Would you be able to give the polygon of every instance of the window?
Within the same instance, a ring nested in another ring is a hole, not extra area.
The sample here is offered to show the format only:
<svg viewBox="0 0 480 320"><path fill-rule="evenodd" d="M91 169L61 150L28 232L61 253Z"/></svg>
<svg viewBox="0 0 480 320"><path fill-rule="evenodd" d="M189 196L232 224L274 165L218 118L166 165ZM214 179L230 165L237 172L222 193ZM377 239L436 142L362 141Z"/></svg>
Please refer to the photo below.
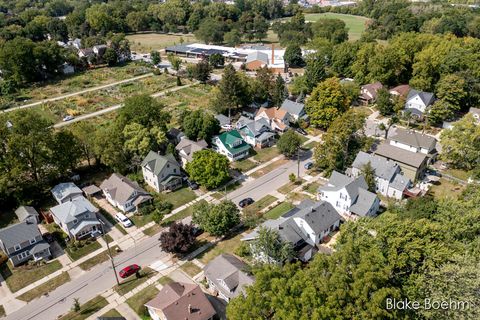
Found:
<svg viewBox="0 0 480 320"><path fill-rule="evenodd" d="M34 238L30 240L30 244L32 244L36 243L36 239Z"/></svg>
<svg viewBox="0 0 480 320"><path fill-rule="evenodd" d="M76 219L74 219L73 222L75 224L79 221Z"/></svg>
<svg viewBox="0 0 480 320"><path fill-rule="evenodd" d="M21 249L21 245L15 245L14 248L15 251L19 251Z"/></svg>
<svg viewBox="0 0 480 320"><path fill-rule="evenodd" d="M177 171L178 170L174 169L173 172L176 173Z"/></svg>

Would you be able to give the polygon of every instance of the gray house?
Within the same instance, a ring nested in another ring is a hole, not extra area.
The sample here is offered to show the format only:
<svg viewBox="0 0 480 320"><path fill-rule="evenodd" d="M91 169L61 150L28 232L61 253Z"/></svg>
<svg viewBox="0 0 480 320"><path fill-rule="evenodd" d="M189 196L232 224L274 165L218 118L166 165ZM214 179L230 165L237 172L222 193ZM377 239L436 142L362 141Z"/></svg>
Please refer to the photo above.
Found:
<svg viewBox="0 0 480 320"><path fill-rule="evenodd" d="M228 302L230 299L245 293L245 287L249 285L253 284L254 280L253 276L246 272L248 265L233 255L227 254L223 254L218 256L207 264L204 268L204 274L210 288L223 299Z"/></svg>
<svg viewBox="0 0 480 320"><path fill-rule="evenodd" d="M176 160L170 153L165 156L160 155L156 152L150 151L143 161L141 166L144 179L147 184L158 192L169 190L175 190L181 187L182 185L181 167Z"/></svg>
<svg viewBox="0 0 480 320"><path fill-rule="evenodd" d="M305 110L305 106L303 103L299 103L288 99L285 99L282 104L280 108L282 110L289 113L293 119L291 119L293 123L294 122L298 121L300 119L305 119L307 116Z"/></svg>
<svg viewBox="0 0 480 320"><path fill-rule="evenodd" d="M101 233L101 224L97 218L96 214L99 210L94 206L85 198L82 196L73 199L70 201L56 206L50 209L54 220L70 238L79 239L90 236L94 236Z"/></svg>
<svg viewBox="0 0 480 320"><path fill-rule="evenodd" d="M32 223L28 221L25 221L9 226L0 230L0 244L1 248L9 258L13 265L13 266L17 266L26 262L27 261L32 259L36 261L44 259L48 259L51 255L49 244L44 240L38 228L36 223Z"/></svg>
<svg viewBox="0 0 480 320"><path fill-rule="evenodd" d="M40 222L39 214L33 207L29 206L20 206L15 212L19 220L19 221L23 222L24 221L28 221L36 224Z"/></svg>
<svg viewBox="0 0 480 320"><path fill-rule="evenodd" d="M66 182L68 183L61 183L55 186L51 191L52 194L56 201L60 204L71 200L77 197L82 196L83 196L83 193L81 189L77 187L74 183L70 182Z"/></svg>
<svg viewBox="0 0 480 320"><path fill-rule="evenodd" d="M109 178L103 181L100 187L109 203L118 208L123 212L136 211L139 207L145 203L150 202L152 198L148 192L147 192L136 183L125 177L114 172Z"/></svg>

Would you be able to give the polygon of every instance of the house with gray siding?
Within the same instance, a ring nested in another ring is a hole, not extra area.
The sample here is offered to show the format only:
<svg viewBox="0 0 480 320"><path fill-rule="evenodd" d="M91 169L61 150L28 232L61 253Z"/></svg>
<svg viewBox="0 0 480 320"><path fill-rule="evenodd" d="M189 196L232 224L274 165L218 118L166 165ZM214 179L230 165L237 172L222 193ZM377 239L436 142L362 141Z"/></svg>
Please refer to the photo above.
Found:
<svg viewBox="0 0 480 320"><path fill-rule="evenodd" d="M125 177L117 173L113 173L108 179L104 180L100 186L108 202L119 209L124 212L135 211L143 204L151 201L152 199L151 195L136 183Z"/></svg>
<svg viewBox="0 0 480 320"><path fill-rule="evenodd" d="M172 191L182 187L181 167L171 153L163 156L154 151L150 151L141 164L144 181L152 188L156 191L160 192L168 190Z"/></svg>
<svg viewBox="0 0 480 320"><path fill-rule="evenodd" d="M39 213L33 207L29 206L20 206L15 212L20 222L27 221L29 221L36 224L40 222L40 220Z"/></svg>

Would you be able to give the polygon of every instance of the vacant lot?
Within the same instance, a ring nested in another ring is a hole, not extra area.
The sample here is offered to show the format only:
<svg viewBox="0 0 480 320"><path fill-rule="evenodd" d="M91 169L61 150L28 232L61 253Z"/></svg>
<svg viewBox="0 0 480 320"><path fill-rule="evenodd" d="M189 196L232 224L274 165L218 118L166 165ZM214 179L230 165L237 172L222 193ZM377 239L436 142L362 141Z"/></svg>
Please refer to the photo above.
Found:
<svg viewBox="0 0 480 320"><path fill-rule="evenodd" d="M48 275L62 268L61 263L56 260L49 263L39 266L29 266L27 265L15 268L14 269L10 262L4 264L0 266L0 272L5 280L8 286L13 293L32 283L43 278Z"/></svg>
<svg viewBox="0 0 480 320"><path fill-rule="evenodd" d="M309 22L313 22L317 21L321 18L335 19L339 19L345 22L346 26L349 30L349 40L351 41L358 40L363 32L366 28L366 24L370 19L360 16L350 15L346 14L332 13L317 13L315 14L305 14L305 20Z"/></svg>
<svg viewBox="0 0 480 320"><path fill-rule="evenodd" d="M191 43L198 42L194 35L187 34L183 35L163 34L147 33L149 34L139 34L127 35L126 37L130 42L130 46L132 51L137 51L143 53L149 53L153 50L159 50L163 49L168 46L179 44L182 42L187 43Z"/></svg>

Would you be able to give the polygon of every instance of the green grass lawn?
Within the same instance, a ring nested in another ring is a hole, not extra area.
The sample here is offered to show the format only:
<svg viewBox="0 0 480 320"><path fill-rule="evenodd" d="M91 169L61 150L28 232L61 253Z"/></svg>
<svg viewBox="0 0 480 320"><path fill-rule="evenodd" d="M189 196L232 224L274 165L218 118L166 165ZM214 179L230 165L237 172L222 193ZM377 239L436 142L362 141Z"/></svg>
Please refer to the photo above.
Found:
<svg viewBox="0 0 480 320"><path fill-rule="evenodd" d="M259 200L243 209L244 213L251 212L258 212L266 208L271 204L278 200L277 198L271 195L267 195Z"/></svg>
<svg viewBox="0 0 480 320"><path fill-rule="evenodd" d="M318 186L319 188L321 184L317 182L313 182L303 187L304 189L304 190L313 195L315 195L319 192L317 192Z"/></svg>
<svg viewBox="0 0 480 320"><path fill-rule="evenodd" d="M465 188L465 186L452 182L443 178L441 178L438 185L434 185L430 188L429 193L433 195L436 199L453 198L457 198Z"/></svg>
<svg viewBox="0 0 480 320"><path fill-rule="evenodd" d="M132 51L137 51L143 53L149 53L153 50L158 50L163 49L168 46L182 43L182 38L184 43L189 43L198 42L194 35L188 34L184 35L162 34L150 33L141 34L137 34L127 35L126 37L130 42L130 46Z"/></svg>
<svg viewBox="0 0 480 320"><path fill-rule="evenodd" d="M264 175L287 163L289 161L285 159L280 159L252 173L250 176L254 178L259 178L259 177Z"/></svg>
<svg viewBox="0 0 480 320"><path fill-rule="evenodd" d="M168 193L162 193L157 195L156 197L161 200L169 202L173 204L173 209L177 208L183 205L192 201L196 198L197 198L196 194L191 190L188 188L184 187L184 188Z"/></svg>
<svg viewBox="0 0 480 320"><path fill-rule="evenodd" d="M121 280L120 286L115 286L114 289L119 295L124 295L140 285L146 281L157 273L156 271L150 268L147 267L141 271L141 277L137 279L136 275L133 275L125 279Z"/></svg>
<svg viewBox="0 0 480 320"><path fill-rule="evenodd" d="M81 305L80 309L77 313L72 311L61 317L59 320L82 320L86 319L103 308L108 305L108 301L103 297L99 295L85 303L86 304Z"/></svg>
<svg viewBox="0 0 480 320"><path fill-rule="evenodd" d="M0 317L4 317L6 315L5 310L3 306L4 305L0 305Z"/></svg>
<svg viewBox="0 0 480 320"><path fill-rule="evenodd" d="M322 18L335 19L339 19L345 22L347 29L348 27L349 40L351 41L358 40L363 32L366 28L366 23L369 19L361 16L349 15L347 14L333 13L327 12L329 13L321 13L305 14L305 20L311 22L315 22Z"/></svg>
<svg viewBox="0 0 480 320"><path fill-rule="evenodd" d="M469 171L465 171L465 170L449 168L442 171L443 172L448 175L450 175L458 179L460 179L466 181L468 180L472 173Z"/></svg>
<svg viewBox="0 0 480 320"><path fill-rule="evenodd" d="M134 215L130 217L130 219L133 223L136 226L140 228L149 223L152 221L153 221L153 215L151 214L140 215L134 214Z"/></svg>
<svg viewBox="0 0 480 320"><path fill-rule="evenodd" d="M225 253L234 253L237 248L242 244L240 240L243 236L239 234L234 237L225 239L210 247L199 255L197 257L202 263L206 264L213 259L219 255Z"/></svg>
<svg viewBox="0 0 480 320"><path fill-rule="evenodd" d="M109 259L108 250L106 250L78 265L83 270L88 270L95 266L96 265L108 260ZM119 252L117 249L120 247L116 246L115 246L110 248L112 256L116 256Z"/></svg>
<svg viewBox="0 0 480 320"><path fill-rule="evenodd" d="M287 194L299 186L304 182L303 178L302 180L293 182L290 182L284 185L277 189L278 191L279 192L283 194Z"/></svg>
<svg viewBox="0 0 480 320"><path fill-rule="evenodd" d="M155 286L151 285L142 290L128 299L126 301L129 306L138 314L143 317L144 305L144 304L152 299L157 295L159 291Z"/></svg>
<svg viewBox="0 0 480 320"><path fill-rule="evenodd" d="M267 162L272 159L281 154L277 147L268 147L270 148L256 149L256 155L254 155L253 159L257 161L262 163Z"/></svg>
<svg viewBox="0 0 480 320"><path fill-rule="evenodd" d="M69 257L74 261L75 261L101 248L102 248L99 242L95 240L95 241L92 242L88 244L86 244L82 247L76 249L71 245L67 246L65 250Z"/></svg>
<svg viewBox="0 0 480 320"><path fill-rule="evenodd" d="M179 221L193 214L193 205L192 205L171 216L168 218L163 220L161 224L164 226L165 226L175 221ZM203 203L207 201L203 200L201 200L196 203Z"/></svg>
<svg viewBox="0 0 480 320"><path fill-rule="evenodd" d="M58 287L69 281L70 281L70 277L67 272L63 272L59 275L50 280L32 289L17 297L17 299L27 302L29 302L36 298L40 297L44 294L52 291Z"/></svg>
<svg viewBox="0 0 480 320"><path fill-rule="evenodd" d="M113 318L118 317L122 317L122 316L116 309L112 309L108 311L102 315L100 316L103 317L111 317Z"/></svg>
<svg viewBox="0 0 480 320"><path fill-rule="evenodd" d="M158 281L159 284L164 285L168 284L169 283L173 282L173 278L172 280L171 278L167 276L162 276L164 277L161 277Z"/></svg>
<svg viewBox="0 0 480 320"><path fill-rule="evenodd" d="M13 293L36 281L41 279L50 274L62 268L62 264L56 260L49 263L43 265L37 266L30 266L26 265L14 268L10 262L2 264L0 267L0 272L5 280L8 286Z"/></svg>
<svg viewBox="0 0 480 320"><path fill-rule="evenodd" d="M245 173L246 172L252 169L258 165L248 158L243 160L233 162L231 165L231 167Z"/></svg>
<svg viewBox="0 0 480 320"><path fill-rule="evenodd" d="M276 219L278 218L289 211L295 207L294 205L289 202L283 202L278 205L264 214L264 218L269 219Z"/></svg>
<svg viewBox="0 0 480 320"><path fill-rule="evenodd" d="M181 269L187 274L191 277L193 277L202 271L203 270L192 262L191 261L187 261L187 262L181 265L180 269Z"/></svg>

